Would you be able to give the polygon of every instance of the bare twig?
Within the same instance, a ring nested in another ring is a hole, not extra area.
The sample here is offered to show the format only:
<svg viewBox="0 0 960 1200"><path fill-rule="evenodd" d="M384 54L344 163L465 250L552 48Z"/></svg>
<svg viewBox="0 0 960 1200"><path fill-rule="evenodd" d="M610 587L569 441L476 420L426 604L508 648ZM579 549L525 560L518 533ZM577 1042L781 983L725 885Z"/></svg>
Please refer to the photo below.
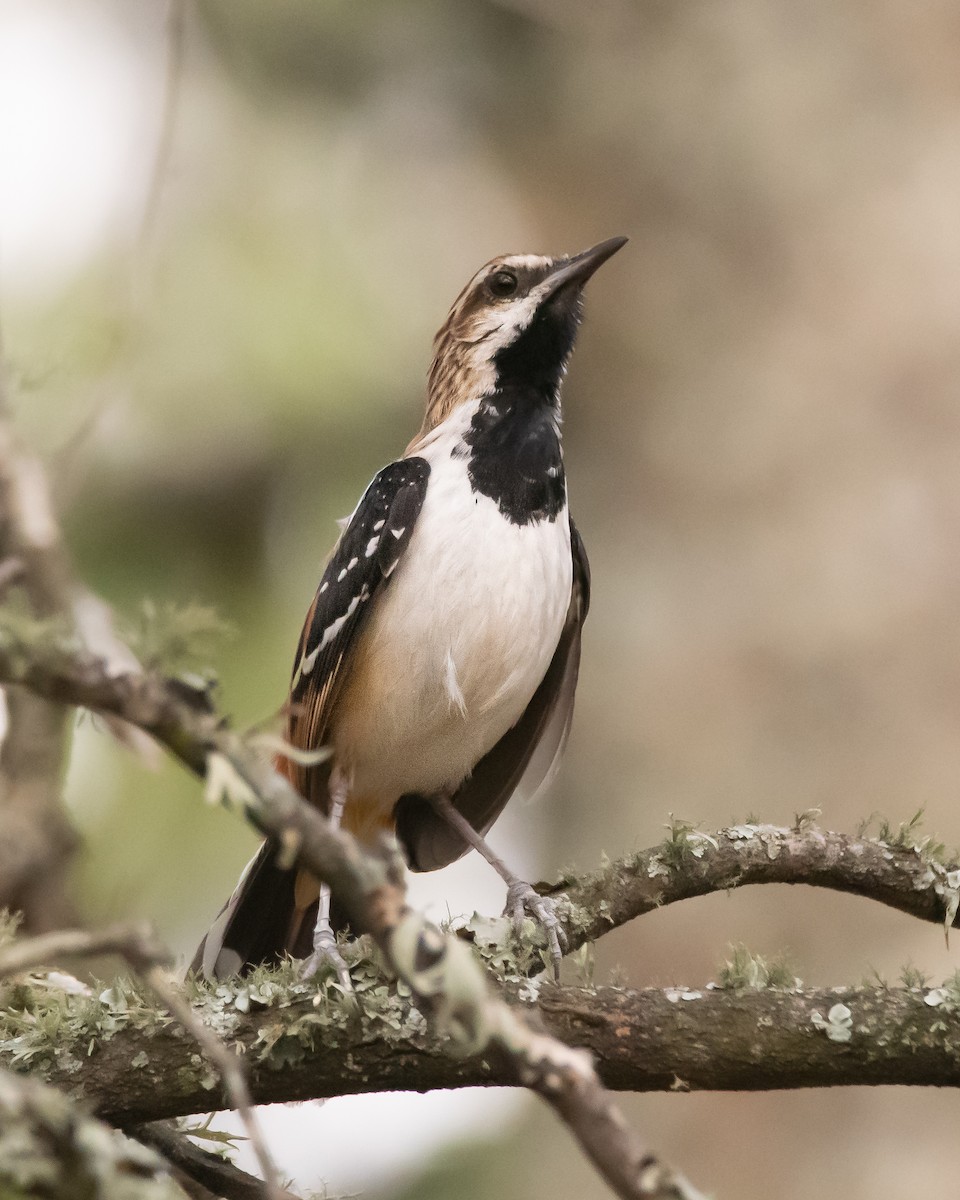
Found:
<svg viewBox="0 0 960 1200"><path fill-rule="evenodd" d="M26 930L36 932L79 923L66 886L66 873L78 840L62 803L61 790L70 719L62 707L17 689L7 691L7 728L0 756L0 905L23 912ZM114 634L110 612L102 602L73 582L71 566L58 526L44 468L38 458L20 445L0 399L0 553L7 569L4 586L18 582L34 614L40 618L60 620L91 651L101 656L110 671L137 669L136 659ZM121 721L110 718L110 729L122 742L142 751L145 738ZM6 371L0 350L0 380Z"/></svg>
<svg viewBox="0 0 960 1200"><path fill-rule="evenodd" d="M0 978L22 972L65 956L93 956L107 953L120 955L144 980L165 1007L187 1030L220 1073L226 1097L243 1122L265 1179L266 1194L273 1200L284 1200L285 1195L254 1110L246 1080L236 1055L202 1021L176 988L167 979L160 965L172 962L168 951L158 942L151 927L143 925L117 925L99 932L64 930L14 942L0 951Z"/></svg>
<svg viewBox="0 0 960 1200"><path fill-rule="evenodd" d="M162 111L151 173L131 263L131 297L133 310L137 311L142 308L152 268L154 244L163 191L172 156L177 113L182 83L185 44L186 0L168 0L166 20L166 63Z"/></svg>
<svg viewBox="0 0 960 1200"><path fill-rule="evenodd" d="M235 1051L230 1049L199 1018L191 1006L165 976L157 964L140 968L143 977L165 1006L191 1034L205 1055L218 1069L228 1098L242 1120L255 1155L266 1180L266 1192L271 1200L283 1200L288 1194L280 1187L278 1174L252 1102L246 1078Z"/></svg>
<svg viewBox="0 0 960 1200"><path fill-rule="evenodd" d="M66 870L78 842L61 802L60 787L67 745L69 716L60 708L30 694L8 690L6 731L0 757L0 904L23 912L26 929L38 931L76 922L76 913L66 890ZM70 612L69 576L49 502L43 470L36 458L19 452L7 415L8 391L7 368L0 343L0 552L5 564L19 564L16 579L21 584L34 613L43 618ZM14 581L8 574L5 588Z"/></svg>

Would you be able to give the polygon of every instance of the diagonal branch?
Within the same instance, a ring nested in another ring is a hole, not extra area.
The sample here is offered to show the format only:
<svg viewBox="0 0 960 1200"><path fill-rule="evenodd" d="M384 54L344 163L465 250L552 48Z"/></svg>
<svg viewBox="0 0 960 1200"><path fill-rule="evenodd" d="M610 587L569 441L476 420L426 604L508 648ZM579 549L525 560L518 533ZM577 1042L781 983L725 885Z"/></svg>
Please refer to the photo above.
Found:
<svg viewBox="0 0 960 1200"><path fill-rule="evenodd" d="M241 1170L227 1159L196 1146L174 1122L160 1121L136 1127L128 1132L138 1141L156 1150L175 1172L185 1177L185 1186L203 1190L199 1193L211 1200L263 1200L263 1181ZM297 1200L291 1192L282 1191L277 1194L285 1200Z"/></svg>
<svg viewBox="0 0 960 1200"><path fill-rule="evenodd" d="M239 808L260 832L278 842L337 895L355 928L370 932L390 967L411 990L418 1008L460 1053L496 1055L513 1082L535 1091L563 1118L615 1194L627 1200L695 1200L699 1193L641 1146L598 1081L589 1057L532 1030L509 1005L491 993L480 966L460 938L442 933L406 905L403 864L396 844L385 846L383 859L370 857L346 831L335 828L295 792L250 743L229 730L209 706L209 697L186 691L182 684L150 673L109 674L100 659L54 638L31 637L9 625L0 630L0 682L20 684L48 700L83 706L124 719L151 734L189 768L206 779L209 796Z"/></svg>

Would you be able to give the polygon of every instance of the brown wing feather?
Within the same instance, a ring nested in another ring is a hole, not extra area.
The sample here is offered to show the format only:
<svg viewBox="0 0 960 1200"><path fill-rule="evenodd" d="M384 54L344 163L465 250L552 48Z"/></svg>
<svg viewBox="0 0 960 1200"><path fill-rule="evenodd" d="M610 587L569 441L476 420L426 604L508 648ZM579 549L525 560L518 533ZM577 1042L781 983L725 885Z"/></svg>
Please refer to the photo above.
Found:
<svg viewBox="0 0 960 1200"><path fill-rule="evenodd" d="M582 540L571 520L571 541L574 571L571 598L565 624L548 670L520 720L480 761L471 775L451 797L451 801L481 835L487 832L519 786L535 791L549 777L564 747L571 723L579 664L582 626L589 606L590 570ZM406 850L411 868L418 871L436 870L460 858L470 847L436 811L423 795L402 796L394 811L397 835Z"/></svg>

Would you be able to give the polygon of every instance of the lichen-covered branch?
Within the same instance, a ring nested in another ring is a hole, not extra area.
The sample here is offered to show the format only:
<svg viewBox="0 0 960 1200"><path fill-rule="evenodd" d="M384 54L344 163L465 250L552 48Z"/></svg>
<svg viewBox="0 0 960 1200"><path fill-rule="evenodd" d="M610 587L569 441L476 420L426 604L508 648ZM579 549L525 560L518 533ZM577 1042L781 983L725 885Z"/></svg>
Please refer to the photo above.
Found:
<svg viewBox="0 0 960 1200"><path fill-rule="evenodd" d="M177 1185L159 1155L86 1114L61 1093L36 1081L0 1070L0 1195L11 1198L41 1196L49 1200L74 1200L81 1196L137 1196L139 1200L187 1200L187 1194Z"/></svg>
<svg viewBox="0 0 960 1200"><path fill-rule="evenodd" d="M175 1122L160 1121L137 1127L129 1132L137 1141L156 1150L172 1169L175 1177L182 1179L194 1200L264 1200L264 1181L239 1169L228 1159L197 1146ZM279 1191L282 1200L298 1200L290 1191Z"/></svg>
<svg viewBox="0 0 960 1200"><path fill-rule="evenodd" d="M902 834L898 843L822 830L807 818L791 828L754 824L736 825L709 835L686 826L675 827L665 843L618 860L593 873L557 884L548 892L558 900L558 912L572 950L645 913L685 899L755 884L800 884L826 888L871 899L921 919L953 927L960 925L960 866L943 862L926 841L913 844Z"/></svg>
<svg viewBox="0 0 960 1200"><path fill-rule="evenodd" d="M780 988L625 989L540 986L515 980L504 987L514 1005L536 1015L548 1034L591 1051L605 1086L619 1091L762 1090L822 1086L891 1084L960 1087L960 988L955 980L942 987ZM258 972L248 980L202 989L194 1002L205 1021L244 1053L252 1099L261 1104L379 1091L515 1084L517 1070L502 1058L450 1056L445 1039L429 1028L402 988L386 991L375 961L354 948L351 961L360 1013L345 1006L332 984L320 992L299 980L293 968ZM32 1016L0 1018L0 1062L26 1067L91 1105L98 1114L121 1127L205 1111L223 1104L217 1082L183 1029L146 1005L141 994L127 984L98 999L37 997Z"/></svg>
<svg viewBox="0 0 960 1200"><path fill-rule="evenodd" d="M0 981L64 956L94 956L106 953L116 954L124 959L192 1038L219 1073L226 1099L240 1115L265 1180L260 1190L266 1200L287 1200L288 1194L281 1189L277 1172L255 1114L244 1074L236 1050L227 1047L210 1026L204 1023L163 969L171 963L171 956L148 925L118 925L102 931L64 930L17 941L0 948Z"/></svg>

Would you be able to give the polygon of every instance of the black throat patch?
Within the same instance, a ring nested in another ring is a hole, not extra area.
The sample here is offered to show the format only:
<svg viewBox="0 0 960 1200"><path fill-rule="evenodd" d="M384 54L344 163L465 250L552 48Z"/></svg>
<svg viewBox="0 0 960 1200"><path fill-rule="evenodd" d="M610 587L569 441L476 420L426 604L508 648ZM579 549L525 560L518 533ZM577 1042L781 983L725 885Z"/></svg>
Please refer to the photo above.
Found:
<svg viewBox="0 0 960 1200"><path fill-rule="evenodd" d="M513 524L523 525L556 519L566 502L565 477L555 403L520 389L502 388L480 402L459 452L468 455L468 474L473 490L495 501L501 513Z"/></svg>

